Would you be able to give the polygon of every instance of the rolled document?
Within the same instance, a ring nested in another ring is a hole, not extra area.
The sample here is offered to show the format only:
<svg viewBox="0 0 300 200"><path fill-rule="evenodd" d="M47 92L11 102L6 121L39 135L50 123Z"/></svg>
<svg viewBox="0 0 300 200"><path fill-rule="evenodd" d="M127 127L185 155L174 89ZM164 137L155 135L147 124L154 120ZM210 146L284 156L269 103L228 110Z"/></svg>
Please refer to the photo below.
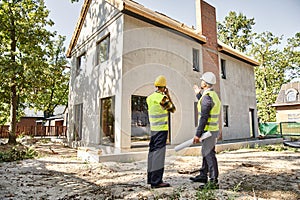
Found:
<svg viewBox="0 0 300 200"><path fill-rule="evenodd" d="M175 147L174 149L176 152L188 147L192 145L194 140L194 138L190 139L176 146ZM210 131L206 131L208 132L203 133L201 137L200 136L200 141L201 141L211 136L212 135Z"/></svg>
<svg viewBox="0 0 300 200"><path fill-rule="evenodd" d="M204 132L200 138L200 142L205 139L213 135L211 133L210 131L206 131L208 132Z"/></svg>
<svg viewBox="0 0 300 200"><path fill-rule="evenodd" d="M176 152L181 150L192 145L193 143L194 138L193 138L191 139L190 139L176 146L174 147L176 148L174 148Z"/></svg>

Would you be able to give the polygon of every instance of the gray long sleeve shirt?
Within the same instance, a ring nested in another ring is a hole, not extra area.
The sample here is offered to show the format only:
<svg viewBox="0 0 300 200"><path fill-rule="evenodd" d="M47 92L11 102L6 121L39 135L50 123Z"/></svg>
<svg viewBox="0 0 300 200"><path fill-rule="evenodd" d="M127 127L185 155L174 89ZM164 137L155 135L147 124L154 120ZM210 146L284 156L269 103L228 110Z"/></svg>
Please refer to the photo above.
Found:
<svg viewBox="0 0 300 200"><path fill-rule="evenodd" d="M203 96L199 93L196 95L198 99L198 101L202 96L201 104L201 116L199 120L198 127L196 131L196 136L200 138L205 131L204 130L205 127L208 121L209 115L211 114L209 114L214 105L214 103L212 99L209 95L206 94L202 97Z"/></svg>

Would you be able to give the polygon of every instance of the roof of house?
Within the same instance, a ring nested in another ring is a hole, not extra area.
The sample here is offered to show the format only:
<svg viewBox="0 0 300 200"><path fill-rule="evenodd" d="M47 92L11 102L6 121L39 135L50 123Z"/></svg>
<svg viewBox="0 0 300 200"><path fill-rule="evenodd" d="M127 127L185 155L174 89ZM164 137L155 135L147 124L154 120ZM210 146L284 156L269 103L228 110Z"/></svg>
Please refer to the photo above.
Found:
<svg viewBox="0 0 300 200"><path fill-rule="evenodd" d="M187 26L183 23L177 21L163 14L149 9L138 3L131 0L105 0L109 3L118 9L122 12L128 14L141 17L146 20L154 22L188 36L202 43L206 43L206 38L204 35L197 33L195 29ZM71 53L76 44L85 19L90 5L92 0L85 0L75 29L67 52L67 57L69 58L71 57ZM253 59L239 52L219 41L218 40L219 51L230 55L254 66L258 66L260 64Z"/></svg>
<svg viewBox="0 0 300 200"><path fill-rule="evenodd" d="M279 93L276 100L275 104L271 105L275 107L282 106L300 105L300 82L292 82L290 83L284 84L282 85ZM295 98L290 100L290 102L287 98L287 95L291 92L292 92L294 97Z"/></svg>
<svg viewBox="0 0 300 200"><path fill-rule="evenodd" d="M44 117L44 112L42 111L35 111L35 110L28 107L27 106L24 110L25 116L23 117L31 117L44 118L45 116ZM60 105L58 105L54 110L54 111L53 115L55 116L59 116L63 115L66 109L66 106Z"/></svg>

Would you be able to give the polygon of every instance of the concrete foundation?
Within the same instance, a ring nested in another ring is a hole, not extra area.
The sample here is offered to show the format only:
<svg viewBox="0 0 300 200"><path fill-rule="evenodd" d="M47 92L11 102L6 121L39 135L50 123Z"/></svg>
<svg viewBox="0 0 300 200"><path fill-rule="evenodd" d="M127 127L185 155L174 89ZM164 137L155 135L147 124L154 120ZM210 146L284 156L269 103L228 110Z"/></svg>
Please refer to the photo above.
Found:
<svg viewBox="0 0 300 200"><path fill-rule="evenodd" d="M120 152L114 152L114 154L106 154L106 152L99 148L84 147L80 147L77 153L77 157L85 161L92 162L106 162L110 161L115 162L131 162L143 160L147 159L148 152L148 148L139 148L137 152L133 151L138 149L130 149L126 151ZM235 142L221 143L216 145L216 153L223 151L230 150L236 150L241 148L250 147L260 146L272 144L278 144L283 143L283 138L273 138L271 139L257 140L245 141ZM201 145L197 146L193 146L182 150L176 153L173 146L167 146L166 156L176 155L185 156L201 156Z"/></svg>

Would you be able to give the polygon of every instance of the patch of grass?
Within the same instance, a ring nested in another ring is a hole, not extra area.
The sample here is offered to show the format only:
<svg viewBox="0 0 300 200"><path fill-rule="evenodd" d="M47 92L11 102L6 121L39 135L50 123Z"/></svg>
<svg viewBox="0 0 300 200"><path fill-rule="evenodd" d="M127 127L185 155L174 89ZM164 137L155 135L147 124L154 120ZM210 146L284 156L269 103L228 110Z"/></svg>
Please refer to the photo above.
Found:
<svg viewBox="0 0 300 200"><path fill-rule="evenodd" d="M203 189L201 189L196 192L196 199L199 200L212 200L216 199L216 197L214 191L216 188L214 184L209 184L209 183L205 185Z"/></svg>
<svg viewBox="0 0 300 200"><path fill-rule="evenodd" d="M0 162L9 162L16 161L20 160L36 158L34 157L38 156L38 154L34 149L30 148L24 146L19 144L15 145L11 145L5 144L7 145L2 145L1 149L3 150L0 153Z"/></svg>
<svg viewBox="0 0 300 200"><path fill-rule="evenodd" d="M260 148L264 151L277 151L279 152L288 150L288 148L282 145L266 145L264 146L263 146Z"/></svg>
<svg viewBox="0 0 300 200"><path fill-rule="evenodd" d="M234 186L232 190L234 192L239 192L241 190L241 186L242 182L241 180L238 184L234 185Z"/></svg>
<svg viewBox="0 0 300 200"><path fill-rule="evenodd" d="M181 195L181 194L183 191L184 190L180 187L178 188L177 188L173 191L172 195L167 199L174 200L180 199Z"/></svg>

